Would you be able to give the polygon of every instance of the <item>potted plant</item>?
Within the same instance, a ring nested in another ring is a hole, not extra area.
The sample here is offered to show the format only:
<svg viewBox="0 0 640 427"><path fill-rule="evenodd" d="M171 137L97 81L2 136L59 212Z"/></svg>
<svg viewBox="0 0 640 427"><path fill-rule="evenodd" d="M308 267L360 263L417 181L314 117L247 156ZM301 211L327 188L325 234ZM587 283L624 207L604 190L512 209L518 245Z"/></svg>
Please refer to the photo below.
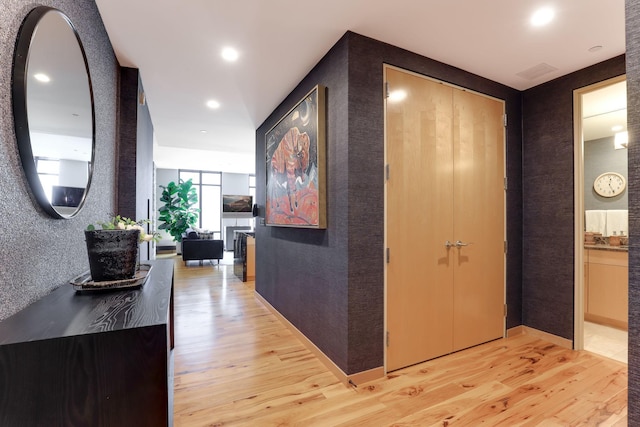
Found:
<svg viewBox="0 0 640 427"><path fill-rule="evenodd" d="M196 224L199 210L193 206L198 202L196 189L193 185L190 178L187 182L180 180L178 184L171 182L166 186L159 185L163 189L160 201L166 204L159 209L159 221L164 222L158 228L167 231L179 245L182 240L182 236L185 231Z"/></svg>
<svg viewBox="0 0 640 427"><path fill-rule="evenodd" d="M113 281L133 278L136 272L138 249L138 243L159 239L159 235L155 233L147 234L142 226L150 220L135 221L131 219L117 215L112 217L108 222L98 222L99 229L91 223L85 231L85 237L92 281Z"/></svg>

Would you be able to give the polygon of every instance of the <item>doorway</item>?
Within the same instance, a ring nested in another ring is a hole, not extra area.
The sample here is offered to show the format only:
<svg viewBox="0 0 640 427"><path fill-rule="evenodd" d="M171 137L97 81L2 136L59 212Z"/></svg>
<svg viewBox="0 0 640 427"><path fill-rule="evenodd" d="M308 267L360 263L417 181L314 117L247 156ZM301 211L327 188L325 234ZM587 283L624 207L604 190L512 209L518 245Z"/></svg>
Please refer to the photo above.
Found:
<svg viewBox="0 0 640 427"><path fill-rule="evenodd" d="M505 325L505 150L504 101L469 91L390 66L385 66L384 72L389 91L385 113L385 151L386 163L385 206L385 237L387 250L386 279L386 370L390 371L503 337Z"/></svg>
<svg viewBox="0 0 640 427"><path fill-rule="evenodd" d="M574 348L578 350L584 349L623 362L627 361L628 297L628 203L626 195L627 158L626 139L626 76L621 76L574 91L575 177L575 259Z"/></svg>

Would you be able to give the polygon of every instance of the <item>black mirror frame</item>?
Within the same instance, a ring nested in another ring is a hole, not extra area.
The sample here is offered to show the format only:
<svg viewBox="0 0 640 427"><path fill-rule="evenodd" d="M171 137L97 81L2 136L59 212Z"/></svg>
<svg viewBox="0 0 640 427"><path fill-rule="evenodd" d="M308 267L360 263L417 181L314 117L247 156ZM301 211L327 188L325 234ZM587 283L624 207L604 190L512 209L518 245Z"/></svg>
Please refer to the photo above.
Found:
<svg viewBox="0 0 640 427"><path fill-rule="evenodd" d="M92 180L95 156L95 108L92 82L85 50L77 31L70 20L64 13L57 9L45 6L38 6L29 12L25 18L18 33L14 52L12 78L12 88L13 110L15 130L19 153L23 169L32 192L37 202L47 214L56 219L70 219L77 215L84 205ZM88 85L91 104L92 140L91 158L87 183L81 200L75 211L69 215L63 215L54 208L47 198L38 175L32 149L28 119L27 102L27 68L29 56L29 49L37 26L44 15L53 11L59 13L66 21L76 37L84 62Z"/></svg>

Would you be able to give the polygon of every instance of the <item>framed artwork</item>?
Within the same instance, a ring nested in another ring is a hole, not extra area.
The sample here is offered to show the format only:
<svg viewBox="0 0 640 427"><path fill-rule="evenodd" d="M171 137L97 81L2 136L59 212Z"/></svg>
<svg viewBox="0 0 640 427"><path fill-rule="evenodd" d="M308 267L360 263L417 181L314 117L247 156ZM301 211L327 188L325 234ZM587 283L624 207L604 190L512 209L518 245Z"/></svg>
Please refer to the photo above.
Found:
<svg viewBox="0 0 640 427"><path fill-rule="evenodd" d="M325 133L325 108L326 87L318 85L301 100L265 134L266 160L266 207L265 224L269 226L279 226L322 229L326 228L326 211L325 152L326 148Z"/></svg>

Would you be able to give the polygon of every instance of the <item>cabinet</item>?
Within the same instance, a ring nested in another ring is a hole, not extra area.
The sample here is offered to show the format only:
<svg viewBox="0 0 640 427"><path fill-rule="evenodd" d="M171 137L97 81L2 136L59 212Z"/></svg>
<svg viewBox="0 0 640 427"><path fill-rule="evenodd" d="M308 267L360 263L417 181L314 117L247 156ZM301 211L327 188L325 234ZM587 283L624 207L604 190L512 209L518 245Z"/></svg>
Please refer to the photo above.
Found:
<svg viewBox="0 0 640 427"><path fill-rule="evenodd" d="M234 274L244 282L251 280L255 280L255 232L245 232L237 231L236 236L234 250Z"/></svg>
<svg viewBox="0 0 640 427"><path fill-rule="evenodd" d="M71 285L63 285L41 299L0 323L0 426L166 426L172 424L172 403L173 381L171 351L173 347L173 260L159 260L151 262L153 267L146 284L142 288L130 290L97 292L76 292Z"/></svg>
<svg viewBox="0 0 640 427"><path fill-rule="evenodd" d="M249 231L253 228L250 226L226 226L225 229L225 243L224 241L226 251L230 251L234 250L235 238L235 232L239 230L247 230Z"/></svg>
<svg viewBox="0 0 640 427"><path fill-rule="evenodd" d="M628 251L617 251L588 249L588 263L588 279L585 284L587 304L585 314L585 320L625 329L628 329Z"/></svg>

